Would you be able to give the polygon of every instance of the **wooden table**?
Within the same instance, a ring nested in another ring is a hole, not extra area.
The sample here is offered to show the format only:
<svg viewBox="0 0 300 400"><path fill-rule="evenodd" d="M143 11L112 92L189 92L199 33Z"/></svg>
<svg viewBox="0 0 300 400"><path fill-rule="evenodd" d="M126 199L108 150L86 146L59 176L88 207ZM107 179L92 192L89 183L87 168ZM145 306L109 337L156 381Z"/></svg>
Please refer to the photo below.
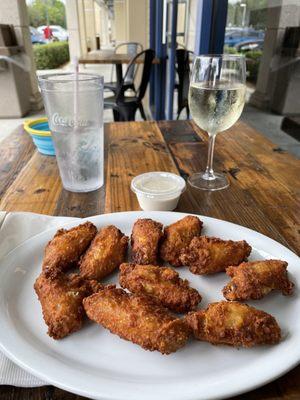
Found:
<svg viewBox="0 0 300 400"><path fill-rule="evenodd" d="M117 65L122 64L127 64L131 62L133 55L126 53L103 52L99 51L100 52L90 52L85 54L79 58L79 63L84 64L113 64ZM134 62L141 65L144 61L143 57L141 57L137 59ZM159 64L160 61L158 57L153 59L153 64Z"/></svg>
<svg viewBox="0 0 300 400"><path fill-rule="evenodd" d="M68 192L62 189L55 158L40 155L35 149L29 136L23 132L21 128L1 143L0 172L0 209L11 211L28 211L53 215L84 217L104 213L139 209L137 201L129 187L132 177L145 171L164 170L179 173L185 178L191 173L205 169L207 146L207 137L191 122L187 121L163 122L147 122L113 123L105 126L105 165L106 185L98 191L86 194L77 194ZM194 191L189 187L180 200L177 211L202 214L243 225L275 239L296 252L300 253L299 222L300 162L267 140L253 129L239 121L233 128L218 137L216 145L215 162L216 170L222 170L228 175L231 185L227 190L211 193ZM296 400L300 399L300 365L293 370L274 382L247 394L235 397L235 400ZM0 400L77 400L83 398L50 386L32 389L16 388L3 385L0 389Z"/></svg>

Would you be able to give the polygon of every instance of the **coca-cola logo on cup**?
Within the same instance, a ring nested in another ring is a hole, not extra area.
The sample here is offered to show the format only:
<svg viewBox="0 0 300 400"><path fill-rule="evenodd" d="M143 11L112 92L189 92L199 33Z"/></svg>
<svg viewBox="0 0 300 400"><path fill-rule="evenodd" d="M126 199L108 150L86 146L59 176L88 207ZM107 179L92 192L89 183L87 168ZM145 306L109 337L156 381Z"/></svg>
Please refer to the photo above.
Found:
<svg viewBox="0 0 300 400"><path fill-rule="evenodd" d="M54 125L68 127L88 127L90 124L89 120L79 119L75 121L74 119L67 117L63 117L57 113L54 113L52 116L52 122Z"/></svg>

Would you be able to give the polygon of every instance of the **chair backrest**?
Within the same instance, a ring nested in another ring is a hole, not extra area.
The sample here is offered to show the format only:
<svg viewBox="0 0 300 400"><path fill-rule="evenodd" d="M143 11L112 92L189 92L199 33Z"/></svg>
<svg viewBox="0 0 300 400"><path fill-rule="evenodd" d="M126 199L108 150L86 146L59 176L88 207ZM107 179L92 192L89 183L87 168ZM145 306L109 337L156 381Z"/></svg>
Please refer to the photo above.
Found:
<svg viewBox="0 0 300 400"><path fill-rule="evenodd" d="M143 70L139 88L136 89L138 101L142 100L144 96L149 82L152 65L153 60L155 56L155 51L151 49L148 49L141 52L134 57L128 65L127 69L123 78L122 83L116 95L116 101L122 100L124 93L124 86L126 83L126 79L128 72L133 64L134 66L137 59L144 56Z"/></svg>
<svg viewBox="0 0 300 400"><path fill-rule="evenodd" d="M137 54L143 51L143 47L141 43L137 42L125 42L121 43L115 47L115 53L123 47L126 47L126 53L127 53L133 57ZM133 64L128 72L126 80L126 83L131 83L133 82L138 69L138 65L137 64Z"/></svg>
<svg viewBox="0 0 300 400"><path fill-rule="evenodd" d="M184 104L184 103L188 101L188 95L190 79L190 64L189 60L190 54L193 54L193 52L183 49L177 49L176 52L177 67L178 79L178 105L180 106Z"/></svg>

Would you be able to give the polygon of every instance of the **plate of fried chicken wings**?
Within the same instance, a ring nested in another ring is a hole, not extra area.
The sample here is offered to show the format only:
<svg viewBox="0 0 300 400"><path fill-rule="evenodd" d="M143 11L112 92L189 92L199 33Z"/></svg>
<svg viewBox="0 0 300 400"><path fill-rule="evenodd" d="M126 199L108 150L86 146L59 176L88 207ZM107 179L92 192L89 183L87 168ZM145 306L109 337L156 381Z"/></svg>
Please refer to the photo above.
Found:
<svg viewBox="0 0 300 400"><path fill-rule="evenodd" d="M124 212L97 216L66 224L58 231L50 229L28 240L9 253L0 263L0 347L13 361L36 376L66 390L95 399L120 400L127 399L136 400L165 399L179 400L221 399L253 389L278 377L296 365L300 359L300 321L297 317L300 304L297 287L300 270L299 258L292 252L274 240L241 226L208 217L172 212Z"/></svg>

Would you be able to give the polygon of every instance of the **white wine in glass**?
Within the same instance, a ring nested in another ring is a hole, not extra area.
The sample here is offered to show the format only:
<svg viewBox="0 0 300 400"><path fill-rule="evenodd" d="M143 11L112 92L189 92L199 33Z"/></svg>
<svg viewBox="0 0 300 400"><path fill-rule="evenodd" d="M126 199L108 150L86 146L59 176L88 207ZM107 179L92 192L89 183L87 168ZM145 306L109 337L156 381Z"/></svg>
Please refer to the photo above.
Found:
<svg viewBox="0 0 300 400"><path fill-rule="evenodd" d="M224 174L213 172L213 156L215 140L217 133L224 131L232 126L239 118L242 112L244 106L246 89L245 82L246 71L245 64L245 60L243 56L229 55L206 55L196 57L194 62L189 92L189 105L192 117L197 125L208 133L209 137L209 142L208 159L206 171L202 173L197 173L190 176L189 181L190 185L198 189L213 191L223 189L229 186L229 182Z"/></svg>

